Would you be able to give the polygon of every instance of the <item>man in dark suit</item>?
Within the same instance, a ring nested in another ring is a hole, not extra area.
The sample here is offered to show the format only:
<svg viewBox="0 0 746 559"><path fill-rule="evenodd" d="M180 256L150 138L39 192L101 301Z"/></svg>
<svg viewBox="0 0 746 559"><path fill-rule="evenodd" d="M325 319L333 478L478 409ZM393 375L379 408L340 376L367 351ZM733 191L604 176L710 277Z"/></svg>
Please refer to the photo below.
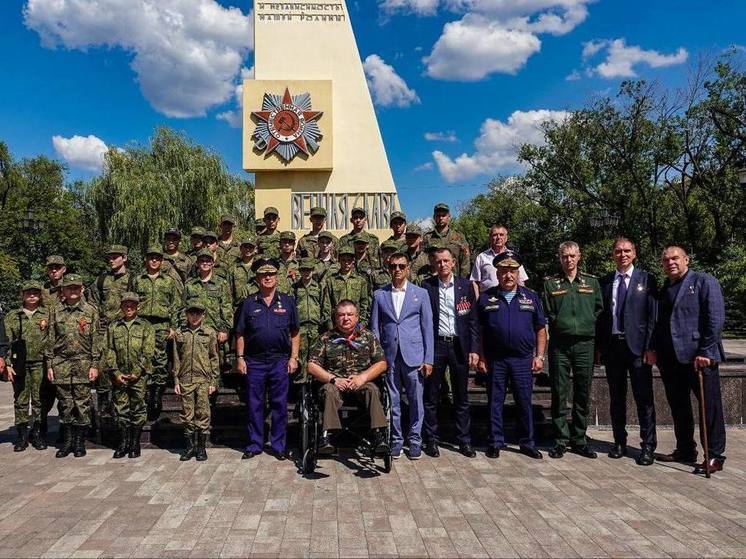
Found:
<svg viewBox="0 0 746 559"><path fill-rule="evenodd" d="M424 452L432 457L438 457L438 419L437 415L441 384L447 368L450 376L456 419L457 438L460 452L470 458L476 455L471 445L470 428L470 410L468 398L469 353L476 355L479 350L471 348L472 338L478 336L475 305L477 295L473 284L467 279L456 276L453 272L456 262L450 249L444 246L435 249L433 258L437 275L429 277L421 285L428 292L432 309L435 346L433 373L425 379L424 394L425 415L423 429ZM470 365L477 366L476 361Z"/></svg>
<svg viewBox="0 0 746 559"><path fill-rule="evenodd" d="M600 280L604 306L604 310L598 318L596 331L597 361L604 363L610 394L610 413L614 436L614 446L608 454L610 458L618 459L627 454L626 407L628 372L630 379L640 427L641 453L637 460L638 464L647 466L652 464L657 443L652 374L652 366L657 358L652 346L657 307L657 284L655 278L647 272L635 267L636 249L634 243L624 237L615 241L612 254L617 269Z"/></svg>
<svg viewBox="0 0 746 559"><path fill-rule="evenodd" d="M723 360L722 337L725 314L723 297L720 285L712 275L689 270L689 257L684 249L674 245L664 249L662 256L662 267L667 277L660 294L655 336L658 364L673 418L677 448L670 454L656 457L659 461L696 462L697 455L690 395L692 390L698 399L704 396L706 413L704 421L700 420L700 434L702 441L703 425L708 429L709 459L696 467L694 473L716 472L723 469L726 438L718 364ZM704 374L704 395L699 391L698 371Z"/></svg>

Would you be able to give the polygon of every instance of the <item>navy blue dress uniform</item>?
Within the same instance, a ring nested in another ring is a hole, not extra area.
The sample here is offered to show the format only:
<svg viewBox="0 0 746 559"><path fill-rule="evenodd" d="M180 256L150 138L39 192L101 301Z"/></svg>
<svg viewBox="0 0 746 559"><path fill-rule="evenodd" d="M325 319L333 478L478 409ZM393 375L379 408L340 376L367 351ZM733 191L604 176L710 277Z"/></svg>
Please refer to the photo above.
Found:
<svg viewBox="0 0 746 559"><path fill-rule="evenodd" d="M447 368L450 376L456 420L456 433L461 452L470 457L475 455L471 448L470 425L470 408L468 398L468 385L469 353L478 353L477 347L473 346L474 340L478 343L479 327L476 317L476 291L469 280L452 274L450 288L443 286L438 276L432 276L423 281L421 286L428 292L433 313L433 321L435 344L433 368L432 374L424 380L424 408L423 439L425 443L425 452L432 456L440 455L437 448L438 438L438 420L437 416L441 385ZM440 324L441 304L445 300L451 309L445 316L453 315L454 331L445 336ZM449 292L452 288L452 300Z"/></svg>
<svg viewBox="0 0 746 559"><path fill-rule="evenodd" d="M247 367L246 383L247 395L247 424L249 441L245 451L253 455L261 453L264 446L264 414L265 394L268 389L271 415L271 425L270 442L272 450L280 457L286 452L287 425L287 406L289 386L288 362L291 355L291 338L300 328L297 310L293 298L277 290L269 306L265 303L260 292L245 298L237 319L236 332L244 337L244 357ZM276 259L261 258L254 262L252 268L255 273L277 273L279 265Z"/></svg>
<svg viewBox="0 0 746 559"><path fill-rule="evenodd" d="M514 292L503 292L498 285L483 292L477 301L477 316L480 328L482 354L486 361L489 378L487 383L490 414L490 450L495 458L499 453L499 449L505 446L503 422L503 411L507 384L510 379L515 402L518 408L519 442L521 449L531 456L540 457L535 447L532 410L533 370L537 333L545 328L546 322L541 302L537 293L519 285ZM506 251L493 258L494 267L505 266L517 269L522 265L521 257L512 251Z"/></svg>
<svg viewBox="0 0 746 559"><path fill-rule="evenodd" d="M642 453L638 460L640 465L650 465L653 461L653 453L657 445L652 366L644 362L645 352L652 350L657 308L657 283L655 277L643 270L633 267L623 272L615 271L600 279L604 309L597 319L596 334L597 350L604 365L610 393L610 413L615 445L608 456L619 459L626 454L627 436L626 426L627 408L627 377L629 373L639 423Z"/></svg>

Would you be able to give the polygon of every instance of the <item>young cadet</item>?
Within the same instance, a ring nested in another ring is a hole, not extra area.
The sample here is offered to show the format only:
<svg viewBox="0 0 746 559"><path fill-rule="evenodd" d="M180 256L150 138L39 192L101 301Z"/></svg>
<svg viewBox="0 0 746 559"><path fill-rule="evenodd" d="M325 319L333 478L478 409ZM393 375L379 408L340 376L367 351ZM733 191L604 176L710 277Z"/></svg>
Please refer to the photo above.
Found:
<svg viewBox="0 0 746 559"><path fill-rule="evenodd" d="M335 241L334 235L328 231L320 231L318 238L318 253L312 256L316 258L316 265L314 275L316 280L321 284L328 274L332 274L339 270L339 264L334 255Z"/></svg>
<svg viewBox="0 0 746 559"><path fill-rule="evenodd" d="M41 387L44 376L43 363L43 352L48 336L50 309L40 305L42 297L42 284L36 281L25 281L22 286L22 308L10 312L5 318L5 331L10 344L10 350L7 363L7 376L13 386L14 396L15 424L18 436L14 448L15 452L23 451L28 447L30 426L31 443L35 449L42 450L48 448L40 431L42 407L41 396ZM29 404L32 411L29 416Z"/></svg>
<svg viewBox="0 0 746 559"><path fill-rule="evenodd" d="M121 299L121 316L108 326L107 337L106 373L110 375L113 388L113 401L119 433L119 443L113 455L116 460L126 455L130 458L139 457L141 452L140 443L142 429L147 419L147 413L145 399L146 383L153 367L156 339L155 329L147 320L138 316L139 296L132 292L126 292Z"/></svg>
<svg viewBox="0 0 746 559"><path fill-rule="evenodd" d="M62 413L60 420L60 427L62 431L62 445L56 454L57 458L67 457L72 451L75 457L85 456L85 434L91 423L91 383L95 382L99 374L99 363L102 357L102 341L99 332L99 314L97 308L83 300L83 282L81 276L74 274L65 275L62 285L64 305L51 314L48 342L44 353L48 379L55 384Z"/></svg>
<svg viewBox="0 0 746 559"><path fill-rule="evenodd" d="M251 268L256 254L256 238L252 235L248 235L240 240L240 260L231 267L228 276L229 285L234 309L239 309L243 301L248 295L258 290L255 281L255 275Z"/></svg>
<svg viewBox="0 0 746 559"><path fill-rule="evenodd" d="M307 381L307 365L311 349L319 338L323 322L321 316L321 286L313 277L315 262L314 258L304 257L299 262L300 279L294 283L290 294L295 298L300 328L300 374L297 374L295 381L301 383Z"/></svg>
<svg viewBox="0 0 746 559"><path fill-rule="evenodd" d="M186 461L194 457L199 461L207 460L206 445L207 433L210 426L210 405L209 398L217 389L220 371L219 367L217 334L214 329L203 324L206 308L202 302L194 300L186 305L187 324L178 329L175 339L174 366L174 377L175 393L181 397L182 407L181 419L184 426L186 448L180 457L180 461Z"/></svg>

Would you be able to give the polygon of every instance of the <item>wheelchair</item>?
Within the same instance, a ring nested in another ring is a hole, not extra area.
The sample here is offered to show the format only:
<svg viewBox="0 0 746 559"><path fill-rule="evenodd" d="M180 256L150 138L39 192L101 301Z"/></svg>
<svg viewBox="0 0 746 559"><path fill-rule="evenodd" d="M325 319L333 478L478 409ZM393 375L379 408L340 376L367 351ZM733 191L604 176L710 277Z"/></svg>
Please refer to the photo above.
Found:
<svg viewBox="0 0 746 559"><path fill-rule="evenodd" d="M311 381L301 385L298 407L300 427L300 461L299 466L300 472L304 475L313 474L317 467L319 457L318 450L318 442L320 437L322 412L319 392L320 384L316 381ZM391 448L383 455L375 453L373 442L370 437L371 432L370 421L367 411L362 405L346 404L339 410L342 427L338 440L343 438L352 439L356 444L353 448L362 456L367 456L374 464L377 457L383 460L383 471L388 474L391 470L392 462ZM390 396L383 375L372 381L378 386L383 410L390 423ZM390 427L386 427L386 433L387 441L390 434ZM346 444L341 448L352 448Z"/></svg>

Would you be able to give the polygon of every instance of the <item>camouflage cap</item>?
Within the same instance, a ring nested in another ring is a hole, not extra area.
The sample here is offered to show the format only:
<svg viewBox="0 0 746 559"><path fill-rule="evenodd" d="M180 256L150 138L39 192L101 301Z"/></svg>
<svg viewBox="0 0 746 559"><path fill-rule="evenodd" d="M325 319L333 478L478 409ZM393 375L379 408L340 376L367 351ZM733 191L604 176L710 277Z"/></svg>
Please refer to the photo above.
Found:
<svg viewBox="0 0 746 559"><path fill-rule="evenodd" d="M163 252L160 246L156 245L150 245L147 250L145 254L146 256L153 255L157 255L163 257Z"/></svg>
<svg viewBox="0 0 746 559"><path fill-rule="evenodd" d="M444 249L448 250L452 252L448 244L440 241L431 241L428 245L425 250L427 254L433 253L439 250Z"/></svg>
<svg viewBox="0 0 746 559"><path fill-rule="evenodd" d="M388 250L392 250L394 251L399 250L400 246L398 245L400 244L395 241L391 240L385 240L380 246L381 251Z"/></svg>
<svg viewBox="0 0 746 559"><path fill-rule="evenodd" d="M302 270L314 269L316 264L316 260L311 257L302 257L299 262L299 269Z"/></svg>
<svg viewBox="0 0 746 559"><path fill-rule="evenodd" d="M448 205L448 204L441 202L442 203L437 203L434 207L434 212L441 211L445 211L449 213L450 213L450 209Z"/></svg>
<svg viewBox="0 0 746 559"><path fill-rule="evenodd" d="M61 266L65 266L65 261L63 257L59 255L51 255L46 258L46 266L57 265Z"/></svg>
<svg viewBox="0 0 746 559"><path fill-rule="evenodd" d="M344 245L338 249L338 256L340 257L346 255L355 256L355 252L352 246L348 245Z"/></svg>
<svg viewBox="0 0 746 559"><path fill-rule="evenodd" d="M198 227L193 227L191 230L190 237L203 237L206 231L205 228L197 226Z"/></svg>
<svg viewBox="0 0 746 559"><path fill-rule="evenodd" d="M121 303L128 302L134 302L138 304L140 303L140 298L138 294L133 292L125 292L120 299Z"/></svg>
<svg viewBox="0 0 746 559"><path fill-rule="evenodd" d="M279 216L279 212L277 208L275 207L267 207L266 209L265 207L263 214L265 217L269 215L272 215Z"/></svg>
<svg viewBox="0 0 746 559"><path fill-rule="evenodd" d="M361 234L357 234L353 235L351 239L353 244L356 243L362 243L369 244L369 239L365 236Z"/></svg>
<svg viewBox="0 0 746 559"><path fill-rule="evenodd" d="M316 206L318 207L312 207L310 211L310 215L311 217L318 216L326 217L327 215L327 211L325 208Z"/></svg>
<svg viewBox="0 0 746 559"><path fill-rule="evenodd" d="M271 258L260 258L253 262L251 270L258 274L270 274L277 273L279 269L279 263L277 259Z"/></svg>
<svg viewBox="0 0 746 559"><path fill-rule="evenodd" d="M422 234L422 230L420 226L418 224L414 223L409 223L406 228L406 235L416 235L421 236Z"/></svg>
<svg viewBox="0 0 746 559"><path fill-rule="evenodd" d="M212 260L214 261L215 257L212 251L206 248L202 248L197 254L197 260L198 260L203 257L208 257Z"/></svg>
<svg viewBox="0 0 746 559"><path fill-rule="evenodd" d="M61 283L61 287L83 286L84 284L82 276L75 274L66 274Z"/></svg>
<svg viewBox="0 0 746 559"><path fill-rule="evenodd" d="M38 281L34 280L27 280L22 283L21 287L21 291L26 291L35 290L42 291L43 287L42 283Z"/></svg>
<svg viewBox="0 0 746 559"><path fill-rule="evenodd" d="M401 219L406 222L407 220L406 215L404 212L400 211L393 211L390 217L390 223L394 221L393 220L397 219Z"/></svg>
<svg viewBox="0 0 746 559"><path fill-rule="evenodd" d="M318 236L319 239L325 238L333 241L337 238L329 231L325 230L319 233Z"/></svg>
<svg viewBox="0 0 746 559"><path fill-rule="evenodd" d="M165 237L172 236L176 237L180 239L181 237L181 233L178 228L170 228L165 231L164 236Z"/></svg>
<svg viewBox="0 0 746 559"><path fill-rule="evenodd" d="M509 250L505 250L505 251L495 256L493 260L493 267L505 267L515 269L521 268L523 262L521 257L516 252Z"/></svg>
<svg viewBox="0 0 746 559"><path fill-rule="evenodd" d="M296 240L296 236L294 232L292 231L284 231L280 233L279 238L280 241L290 241L295 242Z"/></svg>
<svg viewBox="0 0 746 559"><path fill-rule="evenodd" d="M233 225L237 224L236 223L236 218L230 214L223 214L220 219L220 224L226 223L230 223Z"/></svg>
<svg viewBox="0 0 746 559"><path fill-rule="evenodd" d="M209 230L205 231L203 235L202 234L203 239L208 239L212 238L216 240L217 241L219 237L214 231L210 231Z"/></svg>
<svg viewBox="0 0 746 559"><path fill-rule="evenodd" d="M262 218L256 218L254 224L255 222L255 228L265 228L266 226Z"/></svg>
<svg viewBox="0 0 746 559"><path fill-rule="evenodd" d="M246 245L248 245L256 247L257 245L256 237L253 235L248 235L241 238L240 243L241 246Z"/></svg>
<svg viewBox="0 0 746 559"><path fill-rule="evenodd" d="M350 214L351 216L355 214L356 213L361 213L365 216L367 216L367 213L365 209L361 207L354 207L351 212Z"/></svg>
<svg viewBox="0 0 746 559"><path fill-rule="evenodd" d="M206 308L204 304L197 298L191 298L187 303L186 308L187 312L192 311L205 312Z"/></svg>
<svg viewBox="0 0 746 559"><path fill-rule="evenodd" d="M128 247L124 245L113 244L109 246L106 252L107 255L111 254L115 254L128 255Z"/></svg>

